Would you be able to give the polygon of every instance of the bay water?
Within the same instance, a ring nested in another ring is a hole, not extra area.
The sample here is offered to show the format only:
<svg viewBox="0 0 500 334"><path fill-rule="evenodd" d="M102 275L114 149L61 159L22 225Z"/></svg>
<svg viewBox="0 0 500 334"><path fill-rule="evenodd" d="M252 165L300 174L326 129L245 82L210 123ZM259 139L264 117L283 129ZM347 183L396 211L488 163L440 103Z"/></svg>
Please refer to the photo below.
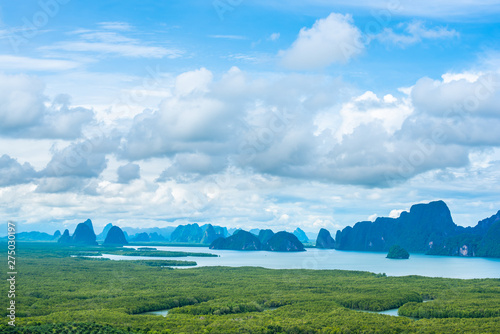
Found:
<svg viewBox="0 0 500 334"><path fill-rule="evenodd" d="M103 254L103 257L115 260L159 259L168 259L192 261L197 262L197 267L210 266L221 266L236 267L251 266L275 269L311 269L315 270L330 269L365 271L376 273L384 273L389 276L397 276L418 275L423 276L467 279L478 278L500 278L500 259L436 256L420 254L410 254L410 258L406 260L386 259L386 253L330 250L323 249L309 248L304 252L278 252L254 251L213 250L203 247L148 246L164 251L175 251L205 253L210 253L218 255L218 257L164 257L126 256Z"/></svg>

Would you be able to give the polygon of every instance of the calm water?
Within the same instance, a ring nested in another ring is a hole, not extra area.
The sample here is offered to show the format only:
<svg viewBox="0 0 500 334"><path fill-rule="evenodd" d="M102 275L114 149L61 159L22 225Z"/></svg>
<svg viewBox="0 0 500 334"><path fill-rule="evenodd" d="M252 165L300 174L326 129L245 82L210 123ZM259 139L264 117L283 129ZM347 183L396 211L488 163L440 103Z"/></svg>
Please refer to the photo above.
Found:
<svg viewBox="0 0 500 334"><path fill-rule="evenodd" d="M167 309L165 310L154 311L141 313L141 314L150 315L157 315L165 317L168 315L169 310Z"/></svg>
<svg viewBox="0 0 500 334"><path fill-rule="evenodd" d="M396 276L417 275L433 277L461 278L465 279L476 278L500 278L500 259L472 258L433 256L428 256L420 254L412 254L408 260L385 259L386 253L361 252L349 251L326 250L311 248L304 252L295 253L291 252L241 251L219 250L212 250L202 247L177 247L151 246L160 250L213 253L220 257L199 257L165 258L138 257L111 255L102 256L115 260L152 259L165 259L188 260L196 261L199 266L228 266L232 267L249 266L255 266L274 269L334 269L367 271L377 273L385 273L390 276Z"/></svg>
<svg viewBox="0 0 500 334"><path fill-rule="evenodd" d="M374 311L356 310L355 311L371 313L375 313L387 315L394 316L399 316L398 313L399 308L394 308L396 309L391 309L383 311L376 312Z"/></svg>

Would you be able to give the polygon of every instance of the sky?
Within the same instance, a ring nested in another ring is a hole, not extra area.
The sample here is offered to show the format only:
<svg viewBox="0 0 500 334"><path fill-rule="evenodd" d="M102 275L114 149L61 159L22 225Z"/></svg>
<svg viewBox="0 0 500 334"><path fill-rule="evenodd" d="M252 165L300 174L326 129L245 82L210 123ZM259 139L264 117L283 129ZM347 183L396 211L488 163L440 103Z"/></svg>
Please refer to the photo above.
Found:
<svg viewBox="0 0 500 334"><path fill-rule="evenodd" d="M98 233L108 222L123 227L163 227L191 223L291 231L298 227L313 233L325 227L332 232L360 221L398 215L417 203L445 200L457 225L470 226L500 210L500 2L489 0L446 0L402 1L335 0L285 1L267 0L117 1L25 0L0 4L0 222L17 221L19 231L70 229L90 217Z"/></svg>

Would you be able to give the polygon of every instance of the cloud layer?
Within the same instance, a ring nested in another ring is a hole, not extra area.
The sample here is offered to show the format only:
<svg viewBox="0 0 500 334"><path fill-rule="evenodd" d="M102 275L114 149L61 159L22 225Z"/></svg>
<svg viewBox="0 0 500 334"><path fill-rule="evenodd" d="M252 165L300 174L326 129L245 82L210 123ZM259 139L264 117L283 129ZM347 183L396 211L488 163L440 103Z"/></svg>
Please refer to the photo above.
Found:
<svg viewBox="0 0 500 334"><path fill-rule="evenodd" d="M218 16L190 10L190 21L180 15L167 24L163 14L152 12L129 23L117 21L76 23L71 29L51 20L51 29L40 30L14 53L0 55L0 123L0 207L0 220L17 219L32 223L74 224L83 215L90 216L103 225L111 221L123 225L156 225L195 222L244 227L301 227L309 230L341 228L358 220L399 213L415 202L444 199L465 223L475 223L466 212L494 213L498 208L498 168L500 159L499 114L500 97L499 56L493 49L496 32L486 23L448 23L442 20L425 21L417 16L401 20L400 13L419 12L412 4L399 9L361 1L354 15L334 13L310 20L319 8L307 9L305 3L291 2L286 4L290 11L268 11L249 3L245 15L235 9L227 14L224 29L208 23ZM4 26L0 32L0 41L7 45L12 34L23 35L23 28ZM465 3L456 3L459 12L471 6ZM484 2L477 7L495 9L489 1ZM367 28L374 22L378 28L370 35ZM299 20L293 13L297 8L304 9ZM252 30L242 30L246 23L254 25ZM347 8L358 4L341 1ZM477 57L477 51L486 49L484 56ZM448 13L455 8L445 1ZM483 34L481 42L476 42L476 35ZM259 25L248 18L259 17ZM331 13L331 7L320 12Z"/></svg>
<svg viewBox="0 0 500 334"><path fill-rule="evenodd" d="M323 68L333 63L345 63L355 56L361 53L364 49L364 45L361 40L361 32L353 23L351 15L346 15L331 13L327 18L317 20L311 28L302 28L298 37L289 49L281 52L282 61L285 66L292 69L307 70L312 69Z"/></svg>
<svg viewBox="0 0 500 334"><path fill-rule="evenodd" d="M70 107L70 98L66 95L60 95L54 98L51 104L47 105L48 98L44 93L45 88L43 82L35 77L23 75L6 75L0 74L0 137L31 138L54 138L73 139L81 137L83 127L93 121L94 115L92 110L79 107L75 108Z"/></svg>

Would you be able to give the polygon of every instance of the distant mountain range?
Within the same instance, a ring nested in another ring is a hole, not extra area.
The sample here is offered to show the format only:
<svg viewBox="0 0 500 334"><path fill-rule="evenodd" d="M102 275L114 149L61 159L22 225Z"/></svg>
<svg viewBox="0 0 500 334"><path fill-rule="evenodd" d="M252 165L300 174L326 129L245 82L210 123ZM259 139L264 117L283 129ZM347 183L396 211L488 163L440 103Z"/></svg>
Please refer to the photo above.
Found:
<svg viewBox="0 0 500 334"><path fill-rule="evenodd" d="M412 206L409 212L402 212L398 218L379 217L374 221L363 221L337 231L334 239L328 230L322 228L316 238L315 247L342 250L369 251L387 252L394 245L398 245L410 252L425 253L430 255L500 257L500 210L494 215L479 222L476 226L464 228L454 223L447 205L442 200L425 204L417 204ZM73 234L66 229L62 235L58 230L52 235L41 232L21 232L16 235L17 240L26 241L57 241L63 244L95 245L106 241L109 233L113 231L108 241L109 244L124 244L128 242L166 242L188 244L204 244L219 249L239 249L300 250L300 244L310 242L305 232L298 227L293 233L280 234L269 230L254 229L240 235L241 229L230 229L220 226L191 224L162 228L121 228L108 224L99 235L95 234L91 220L82 223L78 224Z"/></svg>

